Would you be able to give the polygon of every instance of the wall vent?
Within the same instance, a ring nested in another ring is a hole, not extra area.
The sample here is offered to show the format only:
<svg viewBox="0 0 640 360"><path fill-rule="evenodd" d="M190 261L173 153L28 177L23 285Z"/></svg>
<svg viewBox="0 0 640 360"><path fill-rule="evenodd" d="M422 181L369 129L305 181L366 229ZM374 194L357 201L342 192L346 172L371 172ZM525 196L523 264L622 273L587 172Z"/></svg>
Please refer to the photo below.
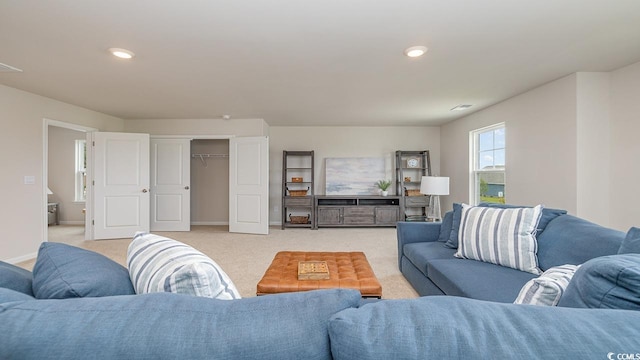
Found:
<svg viewBox="0 0 640 360"><path fill-rule="evenodd" d="M19 69L3 63L0 63L0 72L21 72L24 70Z"/></svg>

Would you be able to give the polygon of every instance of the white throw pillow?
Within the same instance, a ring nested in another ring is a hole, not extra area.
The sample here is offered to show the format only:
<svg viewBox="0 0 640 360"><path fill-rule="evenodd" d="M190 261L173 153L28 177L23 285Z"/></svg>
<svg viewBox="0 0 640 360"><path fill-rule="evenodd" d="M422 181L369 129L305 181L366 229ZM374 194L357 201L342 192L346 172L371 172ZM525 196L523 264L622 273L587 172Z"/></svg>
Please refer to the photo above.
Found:
<svg viewBox="0 0 640 360"><path fill-rule="evenodd" d="M540 277L530 280L524 285L513 304L522 304L556 306L560 300L565 290L569 284L575 272L580 266L569 264L550 268L543 273Z"/></svg>
<svg viewBox="0 0 640 360"><path fill-rule="evenodd" d="M210 258L188 245L162 236L142 232L136 234L129 246L127 254L127 262L131 281L137 294L160 292L171 292L225 300L240 299L241 297L232 281L222 269Z"/></svg>
<svg viewBox="0 0 640 360"><path fill-rule="evenodd" d="M542 205L538 205L532 208L506 208L474 207L462 203L461 223L458 236L458 250L454 255L459 258L473 259L513 268L538 275L542 273L538 266L537 255L537 240L535 236L537 226L541 216Z"/></svg>

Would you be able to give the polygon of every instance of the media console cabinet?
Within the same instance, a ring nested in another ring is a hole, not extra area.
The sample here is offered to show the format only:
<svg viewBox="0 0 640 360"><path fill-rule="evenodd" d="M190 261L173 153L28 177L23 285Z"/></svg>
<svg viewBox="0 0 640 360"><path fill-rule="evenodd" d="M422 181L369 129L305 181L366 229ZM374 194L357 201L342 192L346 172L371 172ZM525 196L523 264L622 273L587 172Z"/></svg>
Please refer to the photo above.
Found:
<svg viewBox="0 0 640 360"><path fill-rule="evenodd" d="M400 196L347 196L315 195L315 227L355 227L394 226L399 219L400 213Z"/></svg>

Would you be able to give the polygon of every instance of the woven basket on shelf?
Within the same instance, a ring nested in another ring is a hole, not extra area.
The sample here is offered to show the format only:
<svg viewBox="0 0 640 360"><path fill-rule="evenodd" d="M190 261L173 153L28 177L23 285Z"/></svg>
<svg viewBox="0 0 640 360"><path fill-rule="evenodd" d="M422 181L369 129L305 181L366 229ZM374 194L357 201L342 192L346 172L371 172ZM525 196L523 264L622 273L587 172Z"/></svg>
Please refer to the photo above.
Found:
<svg viewBox="0 0 640 360"><path fill-rule="evenodd" d="M291 190L287 188L287 192L288 191L290 196L306 196L309 189L309 187L305 190Z"/></svg>
<svg viewBox="0 0 640 360"><path fill-rule="evenodd" d="M310 214L306 216L293 216L290 214L289 213L290 222L293 224L308 224L309 222Z"/></svg>
<svg viewBox="0 0 640 360"><path fill-rule="evenodd" d="M405 187L405 196L423 196L419 189L406 189Z"/></svg>

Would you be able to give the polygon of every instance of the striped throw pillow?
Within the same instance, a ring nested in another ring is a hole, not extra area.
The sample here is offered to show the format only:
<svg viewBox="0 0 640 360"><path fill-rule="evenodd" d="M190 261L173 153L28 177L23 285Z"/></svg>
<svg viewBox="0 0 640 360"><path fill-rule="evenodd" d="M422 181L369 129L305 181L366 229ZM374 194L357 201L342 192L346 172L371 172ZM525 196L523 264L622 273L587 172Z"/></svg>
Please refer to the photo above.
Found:
<svg viewBox="0 0 640 360"><path fill-rule="evenodd" d="M533 305L556 306L560 300L565 290L568 286L575 272L579 267L579 265L568 265L570 264L550 268L543 273L540 277L530 280L524 285L513 304L528 304Z"/></svg>
<svg viewBox="0 0 640 360"><path fill-rule="evenodd" d="M160 292L171 292L227 300L237 299L241 298L234 284L224 271L210 258L188 245L162 236L142 232L136 234L129 246L127 254L127 262L131 281L137 294Z"/></svg>
<svg viewBox="0 0 640 360"><path fill-rule="evenodd" d="M472 259L491 263L532 273L538 275L542 273L538 266L537 255L537 241L535 235L536 230L541 214L542 204L531 208L513 208L503 209L484 207L473 207L463 203L460 227L458 237L458 250L454 255L459 258Z"/></svg>

